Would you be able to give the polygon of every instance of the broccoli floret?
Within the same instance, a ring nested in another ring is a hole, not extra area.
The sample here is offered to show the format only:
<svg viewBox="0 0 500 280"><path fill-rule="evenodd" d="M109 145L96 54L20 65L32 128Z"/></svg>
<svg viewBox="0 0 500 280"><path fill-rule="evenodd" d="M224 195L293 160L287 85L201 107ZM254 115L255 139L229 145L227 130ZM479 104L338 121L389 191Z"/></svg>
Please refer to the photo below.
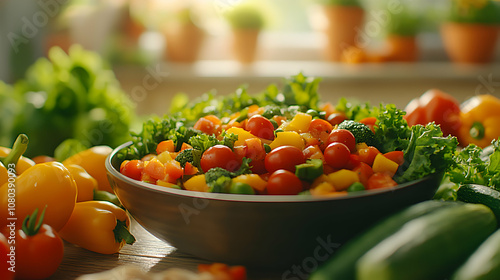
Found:
<svg viewBox="0 0 500 280"><path fill-rule="evenodd" d="M375 135L367 125L351 120L346 120L339 124L338 128L341 129L345 129L350 131L354 136L356 140L356 143L365 143L370 146L375 146L376 144Z"/></svg>
<svg viewBox="0 0 500 280"><path fill-rule="evenodd" d="M240 175L245 174L251 173L249 164L251 160L243 157L242 163L239 169L235 172L231 172L227 170L220 167L215 167L208 170L205 174L205 180L207 184L210 188L210 192L220 192L227 193L229 192L232 180L231 179Z"/></svg>
<svg viewBox="0 0 500 280"><path fill-rule="evenodd" d="M209 191L219 193L225 193L229 192L230 186L232 181L233 173L220 167L212 168L205 173L205 181L209 187Z"/></svg>
<svg viewBox="0 0 500 280"><path fill-rule="evenodd" d="M176 156L175 160L179 162L183 168L184 168L187 162L191 163L194 166L198 168L200 167L201 151L193 149L186 149L182 151Z"/></svg>

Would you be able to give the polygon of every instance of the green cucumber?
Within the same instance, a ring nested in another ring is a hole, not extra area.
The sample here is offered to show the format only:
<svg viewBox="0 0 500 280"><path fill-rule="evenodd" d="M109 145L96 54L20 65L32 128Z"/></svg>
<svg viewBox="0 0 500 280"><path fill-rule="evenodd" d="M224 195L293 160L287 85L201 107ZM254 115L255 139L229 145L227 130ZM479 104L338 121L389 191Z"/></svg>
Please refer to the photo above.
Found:
<svg viewBox="0 0 500 280"><path fill-rule="evenodd" d="M445 201L429 200L411 206L387 218L365 232L359 235L342 246L328 261L321 266L310 276L309 280L325 280L333 279L350 280L355 279L355 266L358 259L378 243L394 233L402 227L406 223L411 220L430 213L439 209L459 206L464 204L457 202Z"/></svg>
<svg viewBox="0 0 500 280"><path fill-rule="evenodd" d="M458 270L454 273L452 280L496 280L500 278L500 230L497 230L484 242L480 246Z"/></svg>
<svg viewBox="0 0 500 280"><path fill-rule="evenodd" d="M386 280L401 279L409 280L432 279L442 279L448 276L466 260L474 251L496 228L497 224L494 214L487 206L480 204L465 204L458 207L439 210L406 223L401 229L378 244L361 257L357 264L357 274L358 280L368 280L382 279Z"/></svg>
<svg viewBox="0 0 500 280"><path fill-rule="evenodd" d="M460 186L457 192L457 199L464 202L472 203L476 203L483 204L489 207L493 212L496 215L498 223L500 224L500 192L489 187L481 185L473 184L467 184Z"/></svg>

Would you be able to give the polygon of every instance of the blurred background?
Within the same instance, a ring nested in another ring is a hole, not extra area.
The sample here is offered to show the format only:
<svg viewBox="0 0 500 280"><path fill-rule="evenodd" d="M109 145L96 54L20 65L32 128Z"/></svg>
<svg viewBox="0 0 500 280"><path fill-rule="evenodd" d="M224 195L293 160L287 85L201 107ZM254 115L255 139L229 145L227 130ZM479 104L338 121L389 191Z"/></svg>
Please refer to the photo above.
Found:
<svg viewBox="0 0 500 280"><path fill-rule="evenodd" d="M282 78L301 72L305 75L321 77L320 92L324 100L335 102L342 96L377 103L393 103L402 108L411 100L431 88L438 88L453 95L460 101L480 92L500 96L500 48L497 42L500 20L500 2L490 0L258 0L15 0L0 0L0 81L0 108L4 117L0 124L0 145L27 126L35 126L41 112L48 118L48 111L59 105L65 119L75 118L74 130L102 126L105 119L121 122L125 130L136 116L162 115L168 111L173 96L182 91L190 99L215 89L220 95L234 92L241 84L248 84L250 93L263 91L270 83L280 83ZM72 100L78 100L78 91L91 95L84 105L73 106ZM91 123L72 115L80 110L89 113L84 117L101 121ZM120 100L120 94L129 98L115 105L112 100ZM123 114L131 107L134 114ZM29 116L19 117L18 110ZM87 135L87 139L103 137ZM72 79L77 76L78 87Z"/></svg>

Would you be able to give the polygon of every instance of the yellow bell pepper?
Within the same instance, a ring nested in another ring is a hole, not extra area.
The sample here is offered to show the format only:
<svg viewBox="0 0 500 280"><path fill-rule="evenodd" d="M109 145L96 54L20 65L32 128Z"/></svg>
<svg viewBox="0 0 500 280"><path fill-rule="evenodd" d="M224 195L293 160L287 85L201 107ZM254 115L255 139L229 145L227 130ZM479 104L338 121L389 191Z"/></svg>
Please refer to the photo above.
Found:
<svg viewBox="0 0 500 280"><path fill-rule="evenodd" d="M244 174L236 177L232 179L234 184L235 183L242 183L250 185L253 189L261 192L265 190L267 187L267 182L263 179L257 174Z"/></svg>
<svg viewBox="0 0 500 280"><path fill-rule="evenodd" d="M71 243L91 251L103 254L112 254L116 253L126 244L133 244L136 240L130 232L130 218L124 210L109 202L103 201L86 201L77 203L73 212L70 218L64 227L58 232L61 238Z"/></svg>
<svg viewBox="0 0 500 280"><path fill-rule="evenodd" d="M4 147L0 147L0 185L2 185L8 181L9 177L9 170L17 175L21 174L26 170L36 164L31 159L21 156L26 151L28 143L28 137L24 134L19 135L14 144L12 149Z"/></svg>
<svg viewBox="0 0 500 280"><path fill-rule="evenodd" d="M381 173L385 173L393 177L396 173L398 169L399 165L395 162L389 159L382 154L380 153L378 154L377 154L374 160L372 167L374 173L381 172Z"/></svg>
<svg viewBox="0 0 500 280"><path fill-rule="evenodd" d="M107 177L107 174L105 166L105 161L107 157L112 151L111 147L105 146L94 146L94 147L78 153L74 155L63 161L64 165L76 164L84 168L88 174L98 181L98 189L106 191L113 193L113 191Z"/></svg>
<svg viewBox="0 0 500 280"><path fill-rule="evenodd" d="M209 187L206 183L205 175L203 174L199 174L201 175L196 175L187 180L183 185L186 190L192 191L207 192L209 191Z"/></svg>
<svg viewBox="0 0 500 280"><path fill-rule="evenodd" d="M308 114L300 112L298 112L288 124L286 128L286 130L291 131L295 131L299 133L307 132L309 129L310 124L312 120L312 116Z"/></svg>
<svg viewBox="0 0 500 280"><path fill-rule="evenodd" d="M305 142L301 135L294 131L285 131L281 132L277 132L276 137L270 145L271 149L274 149L281 146L287 145L294 146L302 150L305 148Z"/></svg>
<svg viewBox="0 0 500 280"><path fill-rule="evenodd" d="M63 227L70 217L76 202L77 192L76 183L68 169L58 162L49 162L35 165L28 169L16 178L4 184L0 188L0 223L6 222L8 218L15 218L20 221L30 214L36 209L42 209L47 206L44 223L49 225L57 231Z"/></svg>
<svg viewBox="0 0 500 280"><path fill-rule="evenodd" d="M343 191L345 190L354 183L360 181L359 178L358 174L354 171L345 169L342 169L335 172L331 173L327 175L331 183L337 192L338 191Z"/></svg>
<svg viewBox="0 0 500 280"><path fill-rule="evenodd" d="M80 166L73 164L65 166L71 174L76 183L77 189L77 202L88 201L94 199L94 191L97 190L97 186L98 184L96 180L85 171L85 169Z"/></svg>
<svg viewBox="0 0 500 280"><path fill-rule="evenodd" d="M255 136L249 132L241 128L237 127L232 127L228 129L227 129L226 133L229 134L234 134L238 136L238 140L236 141L235 141L234 145L237 146L245 145L245 140L253 138L256 138L256 136Z"/></svg>
<svg viewBox="0 0 500 280"><path fill-rule="evenodd" d="M462 125L460 128L458 137L461 145L466 146L471 143L483 148L491 144L492 141L498 139L500 136L500 112L500 99L497 98L491 95L478 95L469 99L461 105L461 117Z"/></svg>

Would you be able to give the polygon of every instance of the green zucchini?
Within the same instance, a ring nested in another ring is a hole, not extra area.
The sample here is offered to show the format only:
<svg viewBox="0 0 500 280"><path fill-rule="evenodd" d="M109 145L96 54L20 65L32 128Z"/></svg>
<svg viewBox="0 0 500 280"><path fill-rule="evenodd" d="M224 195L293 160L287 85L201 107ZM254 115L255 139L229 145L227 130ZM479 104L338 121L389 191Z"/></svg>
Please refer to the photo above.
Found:
<svg viewBox="0 0 500 280"><path fill-rule="evenodd" d="M484 242L480 246L469 258L456 272L451 280L496 280L500 278L500 230L497 230Z"/></svg>
<svg viewBox="0 0 500 280"><path fill-rule="evenodd" d="M464 204L457 202L429 200L411 206L387 218L365 232L359 235L342 246L330 259L321 266L310 276L309 280L325 280L333 279L350 280L355 279L355 265L357 260L364 254L378 243L398 230L406 223L411 220L430 213L436 210L446 208L459 206Z"/></svg>
<svg viewBox="0 0 500 280"><path fill-rule="evenodd" d="M491 209L496 216L499 224L500 224L500 192L489 187L481 185L473 184L467 184L460 186L457 192L457 199L464 202L472 203L476 203L483 204L491 208Z"/></svg>
<svg viewBox="0 0 500 280"><path fill-rule="evenodd" d="M465 204L458 207L443 209L413 220L405 224L401 229L378 244L361 257L357 264L357 275L359 280L373 280L382 279L386 280L401 279L409 280L432 279L442 279L448 276L465 261L470 254L496 229L497 224L494 214L487 206L480 204Z"/></svg>

